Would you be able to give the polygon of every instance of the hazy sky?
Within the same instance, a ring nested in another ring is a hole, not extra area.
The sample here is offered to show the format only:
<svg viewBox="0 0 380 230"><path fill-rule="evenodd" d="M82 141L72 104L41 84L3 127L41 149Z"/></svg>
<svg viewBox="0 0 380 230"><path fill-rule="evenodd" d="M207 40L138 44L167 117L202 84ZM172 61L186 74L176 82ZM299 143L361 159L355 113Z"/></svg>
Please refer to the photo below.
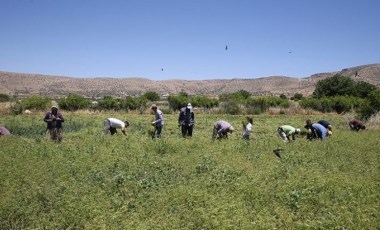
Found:
<svg viewBox="0 0 380 230"><path fill-rule="evenodd" d="M338 71L344 68L367 64L380 63L380 0L0 0L0 70L5 71L79 77L142 77L154 80L175 79L221 79L266 77L277 75L295 77L305 77L322 72Z"/></svg>

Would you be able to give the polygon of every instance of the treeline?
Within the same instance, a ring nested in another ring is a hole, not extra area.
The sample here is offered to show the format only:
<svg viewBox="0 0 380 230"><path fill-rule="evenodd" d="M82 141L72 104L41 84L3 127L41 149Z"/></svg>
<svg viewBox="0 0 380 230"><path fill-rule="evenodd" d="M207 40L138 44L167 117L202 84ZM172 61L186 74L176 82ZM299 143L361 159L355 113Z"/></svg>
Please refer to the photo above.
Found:
<svg viewBox="0 0 380 230"><path fill-rule="evenodd" d="M380 89L373 85L363 81L357 82L348 77L337 74L332 77L317 82L316 87L311 97L305 98L300 101L301 107L315 110L323 112L333 112L342 113L352 111L359 112L361 119L367 119L374 114L380 111Z"/></svg>
<svg viewBox="0 0 380 230"><path fill-rule="evenodd" d="M289 108L294 101L298 101L301 108L315 110L323 112L331 112L342 113L352 111L358 112L364 120L380 110L380 89L366 82L356 82L350 78L336 74L335 76L319 81L313 93L310 97L304 97L301 93L296 93L289 99L283 94L278 97L255 97L245 90L241 90L234 93L218 95L218 99L200 95L196 96L191 96L184 92L170 96L167 99L169 110L176 111L190 103L195 107L207 109L213 109L218 108L220 113L233 114L259 114L267 112L269 108L273 107L282 108ZM88 109L101 111L105 110L124 111L136 110L142 112L146 110L152 103L161 100L158 93L149 91L138 97L115 98L111 96L106 96L98 101L92 101L79 95L70 94L66 97L57 100L58 105L62 110L74 111L82 109ZM13 114L19 114L26 110L47 110L51 105L51 98L44 96L31 96L13 104L11 108ZM0 94L0 102L12 100L6 95Z"/></svg>

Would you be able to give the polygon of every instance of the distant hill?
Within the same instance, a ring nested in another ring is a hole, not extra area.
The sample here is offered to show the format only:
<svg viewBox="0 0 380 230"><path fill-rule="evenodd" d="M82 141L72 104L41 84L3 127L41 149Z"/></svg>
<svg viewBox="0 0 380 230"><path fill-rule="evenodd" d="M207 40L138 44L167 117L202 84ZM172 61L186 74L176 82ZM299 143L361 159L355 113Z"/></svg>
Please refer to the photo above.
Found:
<svg viewBox="0 0 380 230"><path fill-rule="evenodd" d="M231 93L240 90L245 90L255 95L277 95L284 94L288 96L292 96L296 93L301 93L306 96L310 95L314 91L315 85L318 81L337 74L350 77L356 81L364 81L380 87L380 64L371 64L354 67L344 69L340 71L325 73L318 73L305 78L298 78L282 76L274 76L251 79L243 79L187 80L166 80L156 81L143 78L75 78L60 76L52 76L36 74L17 73L0 71L0 93L12 95L24 96L29 95L45 95L53 97L58 97L67 95L71 93L77 94L88 97L118 96L122 97L128 95L133 96L140 95L148 91L153 91L163 95L177 94L182 91L186 92L190 95L202 95L215 96L224 93Z"/></svg>

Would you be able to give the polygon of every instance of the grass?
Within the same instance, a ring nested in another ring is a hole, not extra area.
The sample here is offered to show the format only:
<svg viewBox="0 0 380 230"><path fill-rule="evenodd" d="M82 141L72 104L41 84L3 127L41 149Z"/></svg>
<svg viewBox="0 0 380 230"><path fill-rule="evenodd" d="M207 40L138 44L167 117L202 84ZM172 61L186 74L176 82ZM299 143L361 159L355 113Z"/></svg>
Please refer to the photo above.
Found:
<svg viewBox="0 0 380 230"><path fill-rule="evenodd" d="M44 141L45 125L42 120L43 114L23 116L1 116L0 121L16 135L10 138L0 138L0 229L275 229L324 229L380 229L380 180L379 131L367 129L363 132L351 132L346 124L346 118L335 115L312 115L311 120L328 119L334 126L334 135L327 140L309 142L300 138L291 143L282 143L275 129L282 124L289 124L302 128L308 115L264 115L254 116L254 130L250 141L242 141L240 130L230 136L229 140L211 141L213 123L219 119L228 120L238 129L245 116L197 115L193 139L181 138L176 115L166 115L166 125L163 131L163 138L152 140L149 135L151 116L132 114L97 114L89 115L64 113L66 120L64 124L64 141L60 144ZM131 123L126 137L119 133L115 136L103 136L102 131L102 119L109 116L127 118ZM282 158L276 157L273 151L277 146L283 149Z"/></svg>

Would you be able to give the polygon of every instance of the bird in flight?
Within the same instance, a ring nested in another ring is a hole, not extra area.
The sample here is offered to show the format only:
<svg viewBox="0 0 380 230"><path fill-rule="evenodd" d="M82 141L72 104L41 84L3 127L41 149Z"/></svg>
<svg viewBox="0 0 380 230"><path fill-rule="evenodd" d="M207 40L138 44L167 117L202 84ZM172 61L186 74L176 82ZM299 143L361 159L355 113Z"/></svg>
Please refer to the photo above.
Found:
<svg viewBox="0 0 380 230"><path fill-rule="evenodd" d="M225 49L226 50L228 50L228 46L226 44Z"/></svg>

